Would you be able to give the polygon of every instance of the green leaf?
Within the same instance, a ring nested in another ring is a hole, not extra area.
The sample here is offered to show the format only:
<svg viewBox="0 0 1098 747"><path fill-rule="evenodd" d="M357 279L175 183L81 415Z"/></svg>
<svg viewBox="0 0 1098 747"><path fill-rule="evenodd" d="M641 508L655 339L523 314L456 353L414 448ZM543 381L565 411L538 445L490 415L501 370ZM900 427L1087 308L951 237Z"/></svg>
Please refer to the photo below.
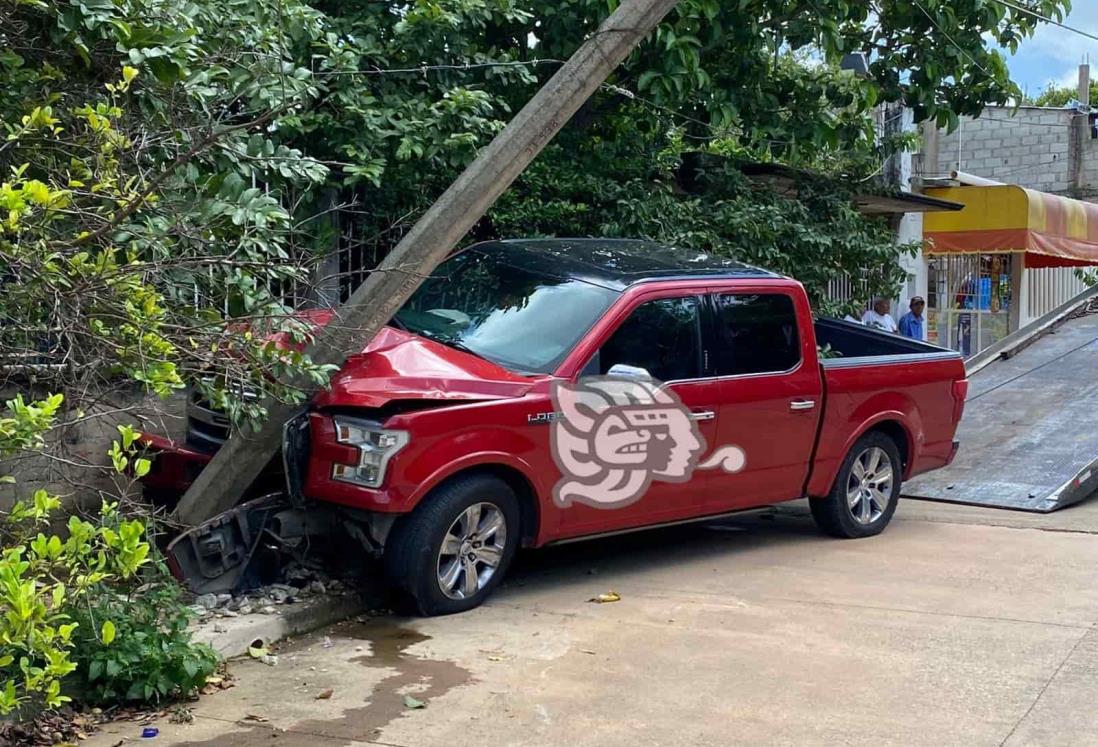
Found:
<svg viewBox="0 0 1098 747"><path fill-rule="evenodd" d="M656 70L647 70L640 75L637 82L637 89L642 92L648 90L652 81L661 74Z"/></svg>
<svg viewBox="0 0 1098 747"><path fill-rule="evenodd" d="M115 640L116 631L113 622L108 620L103 622L101 630L101 636L103 644L108 646Z"/></svg>
<svg viewBox="0 0 1098 747"><path fill-rule="evenodd" d="M151 461L146 458L137 458L134 463L134 473L137 478L141 478L147 475L151 468Z"/></svg>
<svg viewBox="0 0 1098 747"><path fill-rule="evenodd" d="M136 681L131 683L125 694L125 698L128 700L140 700L149 696L145 694L146 684L141 681Z"/></svg>

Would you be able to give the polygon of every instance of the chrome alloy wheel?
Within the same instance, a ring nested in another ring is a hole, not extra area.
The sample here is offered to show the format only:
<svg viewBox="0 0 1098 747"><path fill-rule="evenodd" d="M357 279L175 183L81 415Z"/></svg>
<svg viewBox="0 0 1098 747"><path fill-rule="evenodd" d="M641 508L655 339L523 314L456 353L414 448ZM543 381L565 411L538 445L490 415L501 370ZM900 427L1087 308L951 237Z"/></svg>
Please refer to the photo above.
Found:
<svg viewBox="0 0 1098 747"><path fill-rule="evenodd" d="M847 496L848 506L852 516L859 524L868 525L878 520L887 507L892 498L893 478L893 466L887 452L876 446L872 446L861 453L853 462L847 486Z"/></svg>
<svg viewBox="0 0 1098 747"><path fill-rule="evenodd" d="M437 580L442 593L452 599L468 599L486 586L489 582L502 560L507 538L506 520L500 508L491 503L482 502L474 504L463 511L451 525L443 539L437 561Z"/></svg>

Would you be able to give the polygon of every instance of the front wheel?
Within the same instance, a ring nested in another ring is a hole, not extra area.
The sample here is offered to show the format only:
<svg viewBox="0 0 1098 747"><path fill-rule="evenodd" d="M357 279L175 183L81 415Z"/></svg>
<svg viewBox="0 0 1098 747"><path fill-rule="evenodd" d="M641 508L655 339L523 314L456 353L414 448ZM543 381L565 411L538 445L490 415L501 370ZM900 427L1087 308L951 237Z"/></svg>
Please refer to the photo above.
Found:
<svg viewBox="0 0 1098 747"><path fill-rule="evenodd" d="M897 446L892 438L880 432L870 432L858 440L845 458L831 491L826 498L811 498L810 505L813 517L821 530L833 536L843 538L858 538L872 536L881 533L891 520L899 499L902 474L902 463Z"/></svg>
<svg viewBox="0 0 1098 747"><path fill-rule="evenodd" d="M410 596L421 614L431 616L465 611L481 604L499 584L516 550L520 529L518 502L511 488L503 481L489 475L470 475L455 479L432 491L414 512L395 527L386 545L384 557L386 574L390 582Z"/></svg>

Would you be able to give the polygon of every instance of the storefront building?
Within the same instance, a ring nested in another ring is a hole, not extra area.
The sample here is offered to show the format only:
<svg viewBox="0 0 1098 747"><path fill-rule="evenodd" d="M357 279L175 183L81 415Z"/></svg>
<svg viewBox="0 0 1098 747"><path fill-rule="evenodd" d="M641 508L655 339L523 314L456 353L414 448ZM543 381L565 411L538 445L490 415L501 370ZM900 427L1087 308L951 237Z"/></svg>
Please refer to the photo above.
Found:
<svg viewBox="0 0 1098 747"><path fill-rule="evenodd" d="M1098 205L1006 184L990 186L927 187L925 195L963 204L965 209L955 212L937 212L924 215L924 254L927 264L927 340L959 351L968 358L1075 296L1087 287L1077 270L1098 265Z"/></svg>

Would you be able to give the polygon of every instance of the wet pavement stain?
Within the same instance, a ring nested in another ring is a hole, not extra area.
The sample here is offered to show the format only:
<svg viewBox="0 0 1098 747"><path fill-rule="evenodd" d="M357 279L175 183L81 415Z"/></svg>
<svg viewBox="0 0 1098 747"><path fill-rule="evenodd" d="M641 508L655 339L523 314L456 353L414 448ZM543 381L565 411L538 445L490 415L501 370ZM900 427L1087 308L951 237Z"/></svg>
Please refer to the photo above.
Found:
<svg viewBox="0 0 1098 747"><path fill-rule="evenodd" d="M403 715L414 712L404 704L405 691L429 706L432 700L474 679L470 671L450 661L424 658L406 653L407 649L431 638L417 631L392 624L383 625L354 623L337 625L333 632L339 636L371 642L372 654L352 657L350 661L368 668L383 668L396 670L374 685L362 707L345 709L341 716L327 719L310 719L297 722L284 731L269 724L253 724L242 730L230 731L212 739L178 743L178 747L294 747L331 747L356 741L376 740L385 726ZM231 727L237 729L245 724L236 721ZM289 647L280 653L291 653L295 648ZM326 737L321 743L316 737Z"/></svg>

